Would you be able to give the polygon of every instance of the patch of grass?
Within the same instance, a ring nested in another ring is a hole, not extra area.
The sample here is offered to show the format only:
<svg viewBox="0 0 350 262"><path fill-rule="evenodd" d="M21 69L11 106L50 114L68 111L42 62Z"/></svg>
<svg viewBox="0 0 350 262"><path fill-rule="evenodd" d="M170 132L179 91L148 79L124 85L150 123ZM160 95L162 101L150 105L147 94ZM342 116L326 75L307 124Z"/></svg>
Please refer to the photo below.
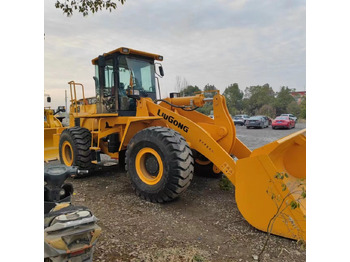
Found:
<svg viewBox="0 0 350 262"><path fill-rule="evenodd" d="M197 254L195 255L194 256L192 260L194 262L204 262L205 261L203 257Z"/></svg>
<svg viewBox="0 0 350 262"><path fill-rule="evenodd" d="M233 190L234 187L230 180L225 176L222 176L221 181L220 179L219 185L220 189L225 191L229 191Z"/></svg>

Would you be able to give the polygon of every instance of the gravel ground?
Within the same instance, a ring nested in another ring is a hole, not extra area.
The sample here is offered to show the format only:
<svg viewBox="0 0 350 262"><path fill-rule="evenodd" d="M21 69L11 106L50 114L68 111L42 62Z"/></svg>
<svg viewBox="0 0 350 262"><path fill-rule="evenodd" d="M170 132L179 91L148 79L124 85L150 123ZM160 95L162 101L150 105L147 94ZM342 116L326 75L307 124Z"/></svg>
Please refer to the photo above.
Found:
<svg viewBox="0 0 350 262"><path fill-rule="evenodd" d="M266 233L259 231L246 222L237 208L234 196L234 188L228 191L222 190L220 186L220 179L214 179L195 176L189 188L174 202L163 204L154 204L142 200L135 195L131 187L129 179L125 173L117 172L117 166L110 166L81 179L67 179L74 185L75 191L72 204L88 206L99 219L98 223L103 230L94 252L94 261L104 262L112 261L255 261L254 257L259 254L266 237ZM306 261L306 252L295 241L276 236L271 236L268 246L263 256L263 261ZM277 139L304 128L306 123L297 123L296 128L289 130L274 130L270 127L263 129L247 129L237 125L237 137L251 149L257 148ZM44 165L58 165L59 161L53 161Z"/></svg>

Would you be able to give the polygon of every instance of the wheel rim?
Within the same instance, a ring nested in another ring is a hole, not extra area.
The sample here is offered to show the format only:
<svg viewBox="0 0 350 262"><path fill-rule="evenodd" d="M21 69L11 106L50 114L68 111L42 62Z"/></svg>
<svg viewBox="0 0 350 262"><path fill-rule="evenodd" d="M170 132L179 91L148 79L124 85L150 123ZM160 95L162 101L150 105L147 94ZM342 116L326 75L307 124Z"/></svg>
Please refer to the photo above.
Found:
<svg viewBox="0 0 350 262"><path fill-rule="evenodd" d="M208 165L212 162L209 160L201 160L197 158L196 157L195 161L197 164L202 165Z"/></svg>
<svg viewBox="0 0 350 262"><path fill-rule="evenodd" d="M163 164L160 156L154 149L150 148L147 147L142 149L137 153L135 161L136 170L139 177L143 182L149 185L154 185L158 183L161 179L163 175Z"/></svg>
<svg viewBox="0 0 350 262"><path fill-rule="evenodd" d="M67 141L65 141L62 145L62 156L64 164L68 166L72 166L73 162L73 150L71 144Z"/></svg>

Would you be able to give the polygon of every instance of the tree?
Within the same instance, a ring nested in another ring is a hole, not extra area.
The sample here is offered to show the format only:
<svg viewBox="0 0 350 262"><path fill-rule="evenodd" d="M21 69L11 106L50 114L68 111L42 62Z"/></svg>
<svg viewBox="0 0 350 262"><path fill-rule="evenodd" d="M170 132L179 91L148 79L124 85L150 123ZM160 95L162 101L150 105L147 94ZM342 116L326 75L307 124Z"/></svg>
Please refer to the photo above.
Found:
<svg viewBox="0 0 350 262"><path fill-rule="evenodd" d="M287 107L291 102L296 101L290 93L292 90L287 87L283 86L282 85L280 92L278 92L274 105L276 109L276 114L279 115L285 113L289 113L291 112L287 112Z"/></svg>
<svg viewBox="0 0 350 262"><path fill-rule="evenodd" d="M288 104L287 108L287 112L300 117L300 113L301 111L300 107L296 101L292 101L292 102Z"/></svg>
<svg viewBox="0 0 350 262"><path fill-rule="evenodd" d="M182 88L180 91L181 96L194 96L195 94L195 92L199 92L202 90L197 86L187 85L187 86Z"/></svg>
<svg viewBox="0 0 350 262"><path fill-rule="evenodd" d="M238 85L239 84L235 83L230 85L224 90L223 95L225 96L228 109L231 115L235 115L238 110L240 112L243 108L243 100L242 102L243 96L243 91L240 90Z"/></svg>
<svg viewBox="0 0 350 262"><path fill-rule="evenodd" d="M257 114L258 110L264 105L273 105L275 98L274 96L275 94L273 90L269 85L270 84L265 84L262 86L251 86L246 88L245 91L245 95L246 101L245 99L243 103L245 111L249 114L253 115Z"/></svg>
<svg viewBox="0 0 350 262"><path fill-rule="evenodd" d="M203 106L197 109L196 110L201 113L207 115L211 114L211 113L213 110L213 103L211 102L206 102ZM217 88L213 85L208 84L204 87L203 91L207 91L205 94L204 92L205 97L212 98L215 94L215 92L209 92L208 91L217 90ZM195 92L197 92L196 90Z"/></svg>
<svg viewBox="0 0 350 262"><path fill-rule="evenodd" d="M306 98L304 98L306 97L302 98L302 100L300 104L300 112L299 117L303 119L306 119Z"/></svg>
<svg viewBox="0 0 350 262"><path fill-rule="evenodd" d="M207 115L211 114L212 110L213 112L213 107L212 102L209 102L205 103L203 107L200 107L195 110L203 114Z"/></svg>
<svg viewBox="0 0 350 262"><path fill-rule="evenodd" d="M117 2L119 2L123 5L126 1L127 0L67 0L61 1L57 0L55 4L55 8L62 9L63 13L69 17L73 15L73 11L78 12L83 14L83 16L87 16L90 12L93 13L97 12L104 9L107 10L112 11L112 10L117 8Z"/></svg>
<svg viewBox="0 0 350 262"><path fill-rule="evenodd" d="M276 114L276 112L275 108L271 105L263 105L257 112L258 115L263 115L273 118L275 118Z"/></svg>
<svg viewBox="0 0 350 262"><path fill-rule="evenodd" d="M215 93L216 92L209 92L207 91L217 90L217 89L214 85L206 84L203 90L204 91L208 93L205 93L205 97L210 97L210 98L214 97Z"/></svg>

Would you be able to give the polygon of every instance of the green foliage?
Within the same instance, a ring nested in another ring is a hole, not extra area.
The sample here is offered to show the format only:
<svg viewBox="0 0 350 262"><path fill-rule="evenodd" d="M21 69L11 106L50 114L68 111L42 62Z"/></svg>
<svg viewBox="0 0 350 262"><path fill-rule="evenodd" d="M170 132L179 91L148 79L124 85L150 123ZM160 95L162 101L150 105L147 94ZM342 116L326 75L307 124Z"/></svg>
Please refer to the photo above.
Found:
<svg viewBox="0 0 350 262"><path fill-rule="evenodd" d="M61 1L57 0L55 4L55 8L62 9L63 13L68 16L68 17L73 15L73 9L75 11L74 12L78 12L83 14L83 16L87 16L90 12L93 13L103 10L103 9L108 10L111 12L112 10L117 8L117 1L123 4L127 1L125 0L116 0L118 1L112 0L67 0Z"/></svg>
<svg viewBox="0 0 350 262"><path fill-rule="evenodd" d="M240 112L243 108L243 100L242 102L243 97L243 93L239 88L239 87L237 83L234 83L227 87L226 88L223 93L224 97L225 96L228 109L231 115L233 116L238 112Z"/></svg>
<svg viewBox="0 0 350 262"><path fill-rule="evenodd" d="M275 176L274 177L274 178L283 180L285 177L288 178L290 176L286 173L280 172L282 173L278 172L277 172Z"/></svg>
<svg viewBox="0 0 350 262"><path fill-rule="evenodd" d="M296 116L300 116L301 109L297 102L294 100L288 104L287 108L287 112L292 114Z"/></svg>
<svg viewBox="0 0 350 262"><path fill-rule="evenodd" d="M213 111L213 106L211 102L206 103L203 107L198 108L197 111L203 114L207 115L211 114L212 109Z"/></svg>
<svg viewBox="0 0 350 262"><path fill-rule="evenodd" d="M290 94L293 90L284 86L281 87L280 92L274 92L271 86L268 84L246 87L244 93L236 82L226 87L223 93L226 99L226 103L230 114L233 116L237 114L260 115L264 115L273 118L283 113L290 113L295 115L299 118L306 119L306 99L302 97L301 104L297 103L294 97ZM197 86L188 85L186 79L181 80L178 76L176 85L179 91L182 96L192 96L201 91L201 89ZM206 115L211 114L212 109L212 103L208 102L202 107L197 109L197 111ZM217 90L216 86L209 84L204 86L203 91ZM213 92L209 92L204 94L207 97L213 97L215 93Z"/></svg>
<svg viewBox="0 0 350 262"><path fill-rule="evenodd" d="M301 207L301 201L306 198L305 179L299 179L293 183L287 182L288 180L284 183L284 179L289 177L288 173L282 172L277 172L274 177L277 181L270 180L271 186L266 191L267 195L268 193L276 205L277 209L275 213L270 220L267 227L267 236L265 242L259 255L258 256L258 261L262 261L261 260L262 255L266 248L272 229L277 218L282 217L287 227L296 228L299 233L300 229L296 224L291 216L285 211L289 209L294 210ZM281 182L282 192L286 191L288 187L289 192L284 193L284 196L282 197L278 190L276 192L276 186L279 182L278 179ZM301 247L305 247L305 240L304 242L299 234L297 237ZM289 202L291 196L292 196L292 200ZM304 216L305 220L307 218Z"/></svg>
<svg viewBox="0 0 350 262"><path fill-rule="evenodd" d="M195 255L194 256L192 261L195 262L204 262L205 261L203 257L197 254Z"/></svg>
<svg viewBox="0 0 350 262"><path fill-rule="evenodd" d="M246 88L245 91L245 98L247 99L244 104L244 108L247 113L251 115L255 115L257 114L259 109L264 105L272 105L274 101L274 96L275 94L273 90L269 85L270 84L266 84L262 86L251 86Z"/></svg>
<svg viewBox="0 0 350 262"><path fill-rule="evenodd" d="M276 116L276 112L275 108L271 105L264 105L258 110L257 114L259 115L263 115L273 118Z"/></svg>
<svg viewBox="0 0 350 262"><path fill-rule="evenodd" d="M200 92L202 90L197 86L195 86L189 85L185 87L180 90L181 97L182 96L194 96L196 92Z"/></svg>
<svg viewBox="0 0 350 262"><path fill-rule="evenodd" d="M197 111L206 115L209 115L213 109L213 107L212 102L206 102L203 107L198 108ZM213 98L213 97L215 94L215 92L209 92L207 91L217 90L217 88L213 85L208 84L204 87L203 91L205 91L204 95L208 98Z"/></svg>
<svg viewBox="0 0 350 262"><path fill-rule="evenodd" d="M219 186L221 190L228 191L232 190L234 187L230 180L225 176L222 176L222 177L219 183Z"/></svg>
<svg viewBox="0 0 350 262"><path fill-rule="evenodd" d="M207 91L216 90L218 89L213 85L208 84L204 87L203 91ZM215 92L206 92L205 94L205 98L206 97L212 98L215 94Z"/></svg>
<svg viewBox="0 0 350 262"><path fill-rule="evenodd" d="M304 97L301 102L300 107L300 112L299 117L303 119L306 119L306 98Z"/></svg>
<svg viewBox="0 0 350 262"><path fill-rule="evenodd" d="M287 110L287 106L292 102L295 102L295 100L293 96L290 93L292 90L287 87L283 86L282 86L280 90L277 94L276 98L274 102L274 106L276 110L276 114L279 115L285 113L292 113Z"/></svg>

